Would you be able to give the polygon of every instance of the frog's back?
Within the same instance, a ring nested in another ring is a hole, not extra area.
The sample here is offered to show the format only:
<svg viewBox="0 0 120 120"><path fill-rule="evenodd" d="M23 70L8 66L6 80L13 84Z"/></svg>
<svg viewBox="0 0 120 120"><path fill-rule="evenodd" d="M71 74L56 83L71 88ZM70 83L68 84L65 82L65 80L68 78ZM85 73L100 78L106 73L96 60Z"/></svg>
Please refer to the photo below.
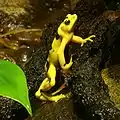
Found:
<svg viewBox="0 0 120 120"><path fill-rule="evenodd" d="M55 65L59 64L58 63L58 54L57 53L59 48L61 44L61 40L59 39L54 38L52 45L52 48L49 52L49 56L48 57L49 63L51 63Z"/></svg>

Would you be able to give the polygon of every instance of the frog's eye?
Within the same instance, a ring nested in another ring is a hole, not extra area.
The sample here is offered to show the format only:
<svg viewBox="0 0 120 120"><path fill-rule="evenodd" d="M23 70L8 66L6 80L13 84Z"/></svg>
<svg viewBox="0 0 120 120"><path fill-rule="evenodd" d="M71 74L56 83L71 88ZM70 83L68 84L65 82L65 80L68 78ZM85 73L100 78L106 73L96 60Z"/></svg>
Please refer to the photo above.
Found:
<svg viewBox="0 0 120 120"><path fill-rule="evenodd" d="M70 24L70 20L65 20L64 24L65 22L65 25L69 25Z"/></svg>

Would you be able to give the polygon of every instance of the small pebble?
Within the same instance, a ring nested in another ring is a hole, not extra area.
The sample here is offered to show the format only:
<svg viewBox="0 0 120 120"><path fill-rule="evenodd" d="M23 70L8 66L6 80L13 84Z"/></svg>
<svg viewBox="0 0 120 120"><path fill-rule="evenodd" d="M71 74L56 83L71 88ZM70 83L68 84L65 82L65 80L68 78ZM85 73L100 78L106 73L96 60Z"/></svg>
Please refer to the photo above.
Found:
<svg viewBox="0 0 120 120"><path fill-rule="evenodd" d="M54 10L51 8L49 8L49 11L52 12Z"/></svg>

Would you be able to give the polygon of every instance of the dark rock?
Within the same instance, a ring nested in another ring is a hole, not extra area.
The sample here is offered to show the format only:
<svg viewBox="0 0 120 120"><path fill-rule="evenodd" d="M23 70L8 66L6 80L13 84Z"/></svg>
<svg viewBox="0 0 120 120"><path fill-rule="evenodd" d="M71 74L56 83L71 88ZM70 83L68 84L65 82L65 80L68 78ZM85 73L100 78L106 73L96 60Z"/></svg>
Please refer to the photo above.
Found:
<svg viewBox="0 0 120 120"><path fill-rule="evenodd" d="M47 54L48 52L45 46L42 46L38 49L37 49L33 52L31 60L26 64L24 70L25 68L26 75L28 82L30 93L31 94L33 94L30 96L34 96L35 93L39 87L40 83L42 82L45 77L44 72L45 72L44 70L44 66L47 58Z"/></svg>
<svg viewBox="0 0 120 120"><path fill-rule="evenodd" d="M43 105L42 104L38 110L36 110L32 118L28 118L27 120L80 120L82 119L78 118L74 112L74 106L73 101L72 99L68 100L69 99L66 99L62 100L56 103L55 102L51 102L45 103Z"/></svg>
<svg viewBox="0 0 120 120"><path fill-rule="evenodd" d="M107 40L105 36L107 31L113 31L108 34L112 36L113 32L114 32L114 38L117 40L118 37L115 37L117 35L119 36L118 32L119 24L120 23L116 23L116 20L111 22L106 19L105 16L97 16L96 19L92 19L96 16L96 10L93 16L92 12L90 15L88 11L86 11L87 16L82 16L82 18L81 23L83 24L78 23L76 33L86 38L88 34L93 34L97 35L93 43L86 43L81 49L79 45L75 45L71 47L71 53L73 53L74 61L74 63L72 67L73 74L72 79L73 80L72 87L73 94L75 95L76 103L78 107L83 106L81 107L83 108L78 111L78 115L82 115L83 119L87 120L91 119L94 120L119 120L120 118L120 112L119 110L115 108L114 104L110 101L107 87L101 78L101 74L100 71L103 67L103 65L100 65L106 62L108 58L103 62L103 57L104 51L103 49L111 42L116 40L111 38L113 40L108 42L108 38ZM110 25L114 26L114 28L115 29L111 29ZM82 13L78 12L77 12L78 15ZM75 8L79 10L79 7ZM86 113L87 114L89 115L87 117ZM110 45L113 46L113 44ZM115 25L117 26L116 28ZM80 32L82 31L83 33ZM79 113L81 112L82 114Z"/></svg>
<svg viewBox="0 0 120 120"><path fill-rule="evenodd" d="M120 10L120 1L118 0L104 0L105 2L106 8L110 10Z"/></svg>

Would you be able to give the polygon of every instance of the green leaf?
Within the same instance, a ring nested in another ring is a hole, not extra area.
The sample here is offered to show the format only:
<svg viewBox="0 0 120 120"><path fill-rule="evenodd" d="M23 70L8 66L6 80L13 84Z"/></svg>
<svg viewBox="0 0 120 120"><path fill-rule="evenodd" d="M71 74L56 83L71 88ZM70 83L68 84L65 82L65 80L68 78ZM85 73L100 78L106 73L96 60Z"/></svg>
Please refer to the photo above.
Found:
<svg viewBox="0 0 120 120"><path fill-rule="evenodd" d="M8 61L2 60L0 60L0 95L6 97L10 98L20 103L27 109L28 113L32 116L32 112L30 103L29 98L27 84L26 78L24 73L20 67L15 64L12 63Z"/></svg>

